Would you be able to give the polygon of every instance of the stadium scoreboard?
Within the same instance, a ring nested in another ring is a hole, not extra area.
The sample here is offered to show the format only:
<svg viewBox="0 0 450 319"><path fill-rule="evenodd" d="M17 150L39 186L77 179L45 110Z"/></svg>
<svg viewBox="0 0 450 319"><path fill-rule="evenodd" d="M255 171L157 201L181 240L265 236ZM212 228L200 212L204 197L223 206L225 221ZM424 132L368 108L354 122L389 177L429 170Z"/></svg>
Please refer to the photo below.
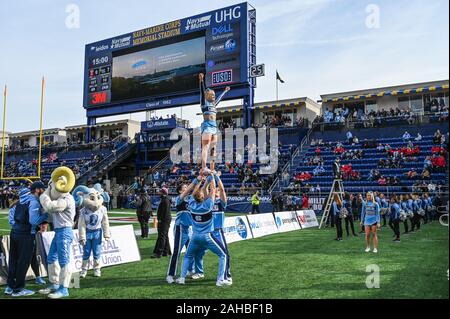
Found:
<svg viewBox="0 0 450 319"><path fill-rule="evenodd" d="M237 88L251 85L248 72L250 62L249 55L249 6L246 2L237 5L224 8L183 19L173 21L86 45L85 50L85 68L83 105L88 111L98 109L104 110L100 115L108 115L108 109L114 109L111 114L123 113L184 105L199 99L198 73L204 73L207 87L222 88L230 85Z"/></svg>

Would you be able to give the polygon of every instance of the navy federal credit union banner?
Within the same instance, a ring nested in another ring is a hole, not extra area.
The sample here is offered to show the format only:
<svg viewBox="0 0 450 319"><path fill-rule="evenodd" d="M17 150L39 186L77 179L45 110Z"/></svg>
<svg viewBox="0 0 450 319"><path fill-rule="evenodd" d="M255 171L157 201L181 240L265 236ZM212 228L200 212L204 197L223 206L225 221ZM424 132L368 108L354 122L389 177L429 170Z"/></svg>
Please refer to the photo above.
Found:
<svg viewBox="0 0 450 319"><path fill-rule="evenodd" d="M85 57L84 108L115 106L150 102L163 99L165 104L154 105L171 107L184 103L177 97L189 94L199 94L198 73L205 73L206 86L222 88L228 85L248 83L248 6L246 2L237 5L224 8L183 19L176 20L105 40L86 45ZM124 113L130 110L123 108Z"/></svg>

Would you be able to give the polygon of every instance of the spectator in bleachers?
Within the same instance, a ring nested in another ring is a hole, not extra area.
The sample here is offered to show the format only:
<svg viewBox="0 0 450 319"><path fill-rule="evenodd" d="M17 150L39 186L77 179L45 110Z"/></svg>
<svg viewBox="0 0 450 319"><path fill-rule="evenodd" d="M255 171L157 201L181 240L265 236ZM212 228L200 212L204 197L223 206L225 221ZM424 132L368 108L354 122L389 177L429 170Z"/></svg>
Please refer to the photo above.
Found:
<svg viewBox="0 0 450 319"><path fill-rule="evenodd" d="M444 156L442 155L437 156L434 153L431 159L431 160L434 171L439 172L445 172L446 162L446 160Z"/></svg>
<svg viewBox="0 0 450 319"><path fill-rule="evenodd" d="M352 144L353 142L353 135L349 130L346 134L347 140L348 140L348 144Z"/></svg>
<svg viewBox="0 0 450 319"><path fill-rule="evenodd" d="M422 135L419 133L417 133L417 138L416 136L415 141L421 141L422 139Z"/></svg>
<svg viewBox="0 0 450 319"><path fill-rule="evenodd" d="M320 164L314 168L313 173L314 176L319 176L324 174L325 172L325 168L323 167L324 166Z"/></svg>
<svg viewBox="0 0 450 319"><path fill-rule="evenodd" d="M416 179L418 174L417 173L417 172L414 168L410 170L406 173L404 174L406 175L408 179L413 180L411 179Z"/></svg>
<svg viewBox="0 0 450 319"><path fill-rule="evenodd" d="M433 143L436 144L441 144L441 139L443 135L442 134L439 129L435 132L433 139Z"/></svg>
<svg viewBox="0 0 450 319"><path fill-rule="evenodd" d="M430 172L428 169L424 169L421 174L421 178L424 179L428 179L428 181L431 177Z"/></svg>
<svg viewBox="0 0 450 319"><path fill-rule="evenodd" d="M411 138L411 136L406 130L402 137L403 140L405 141L409 141Z"/></svg>

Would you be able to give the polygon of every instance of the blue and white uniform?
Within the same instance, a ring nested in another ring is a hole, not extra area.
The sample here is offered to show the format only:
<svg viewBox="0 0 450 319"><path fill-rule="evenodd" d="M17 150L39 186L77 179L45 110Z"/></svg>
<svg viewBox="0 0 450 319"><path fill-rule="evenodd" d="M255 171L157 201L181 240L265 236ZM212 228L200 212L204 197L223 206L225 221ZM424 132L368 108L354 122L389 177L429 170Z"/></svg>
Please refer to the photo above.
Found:
<svg viewBox="0 0 450 319"><path fill-rule="evenodd" d="M190 239L189 229L192 224L192 218L190 212L188 208L188 202L191 198L191 195L183 199L179 196L175 198L176 208L176 215L174 231L174 243L173 252L169 264L167 275L172 277L176 275L178 271L178 262L180 257L181 251L184 246L188 247Z"/></svg>
<svg viewBox="0 0 450 319"><path fill-rule="evenodd" d="M389 219L392 221L399 220L400 218L400 205L396 203L395 203L390 206Z"/></svg>
<svg viewBox="0 0 450 319"><path fill-rule="evenodd" d="M83 231L79 238L86 240L83 250L83 261L88 261L92 252L95 261L99 260L101 256L101 246L102 242L103 230L102 225L105 225L107 221L107 212L106 207L102 206L96 211L92 211L85 207L80 210L80 214L79 218L80 224L79 228L84 230ZM106 239L110 237L110 235L106 233L106 231L109 232L109 227L105 231L105 235ZM82 223L83 227L80 227ZM83 233L85 228L85 234Z"/></svg>
<svg viewBox="0 0 450 319"><path fill-rule="evenodd" d="M231 278L230 265L230 257L228 247L223 230L224 224L225 212L227 203L220 199L216 199L213 210L213 219L214 229L212 234L220 243L226 254L226 263L225 270L224 279L228 279ZM195 272L202 274L204 273L203 268L203 257L207 249L205 249L196 256L195 261Z"/></svg>
<svg viewBox="0 0 450 319"><path fill-rule="evenodd" d="M361 220L365 226L372 226L380 223L380 207L377 202L370 201L369 202L365 202L363 206L362 205Z"/></svg>
<svg viewBox="0 0 450 319"><path fill-rule="evenodd" d="M185 278L195 256L206 249L209 249L219 257L219 263L217 281L223 281L224 279L226 264L226 254L225 249L220 242L212 233L214 230L214 222L213 215L214 201L210 198L207 199L200 203L193 198L192 197L189 201L188 207L191 213L192 219L193 234L188 246L186 254L183 263L181 278Z"/></svg>
<svg viewBox="0 0 450 319"><path fill-rule="evenodd" d="M215 115L217 112L217 106L223 98L226 92L226 91L219 95L214 102L210 102L206 100L205 96L205 92L207 89L203 79L200 84L201 108L203 115ZM208 134L217 135L217 124L215 120L204 120L201 125L201 134Z"/></svg>

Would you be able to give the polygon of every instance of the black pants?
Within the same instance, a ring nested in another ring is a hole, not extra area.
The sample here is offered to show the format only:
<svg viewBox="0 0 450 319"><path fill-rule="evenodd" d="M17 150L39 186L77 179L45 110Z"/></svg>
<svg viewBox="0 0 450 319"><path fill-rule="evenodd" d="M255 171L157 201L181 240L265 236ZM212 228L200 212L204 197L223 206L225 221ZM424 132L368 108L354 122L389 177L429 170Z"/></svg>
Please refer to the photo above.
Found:
<svg viewBox="0 0 450 319"><path fill-rule="evenodd" d="M30 234L17 234L11 231L10 240L9 267L8 270L8 279L7 283L10 288L17 292L25 287L25 283L26 275L30 265L35 244L35 239L34 235Z"/></svg>
<svg viewBox="0 0 450 319"><path fill-rule="evenodd" d="M40 277L40 269L39 264L36 253L36 245L34 245L33 248L33 250L31 262L31 267L36 277Z"/></svg>
<svg viewBox="0 0 450 319"><path fill-rule="evenodd" d="M345 219L345 227L347 236L349 236L349 225L351 229L353 235L357 235L355 234L354 225L353 215L348 215Z"/></svg>
<svg viewBox="0 0 450 319"><path fill-rule="evenodd" d="M405 233L408 233L409 232L408 219L406 219L403 221Z"/></svg>
<svg viewBox="0 0 450 319"><path fill-rule="evenodd" d="M342 220L339 216L335 216L334 219L335 225L336 223L337 238L342 238L343 233L342 226Z"/></svg>
<svg viewBox="0 0 450 319"><path fill-rule="evenodd" d="M148 225L150 217L150 212L143 212L141 213L137 213L137 217L140 224L141 230L141 237L144 238L148 238L149 231L149 227Z"/></svg>
<svg viewBox="0 0 450 319"><path fill-rule="evenodd" d="M386 226L387 221L386 218L386 214L382 214L384 215L381 215L383 222L383 226Z"/></svg>
<svg viewBox="0 0 450 319"><path fill-rule="evenodd" d="M414 214L412 218L412 231L414 231L416 227L418 231L419 229L420 231L420 222L421 216L419 214L415 213Z"/></svg>
<svg viewBox="0 0 450 319"><path fill-rule="evenodd" d="M389 220L389 225L390 227L393 231L397 239L400 239L400 232L399 221L398 219L396 220Z"/></svg>
<svg viewBox="0 0 450 319"><path fill-rule="evenodd" d="M166 256L171 254L171 250L168 235L169 230L171 221L169 220L167 221L162 221L158 222L158 235L157 239L153 253L160 256Z"/></svg>
<svg viewBox="0 0 450 319"><path fill-rule="evenodd" d="M252 214L256 213L255 212L259 214L260 212L259 205L252 205Z"/></svg>

